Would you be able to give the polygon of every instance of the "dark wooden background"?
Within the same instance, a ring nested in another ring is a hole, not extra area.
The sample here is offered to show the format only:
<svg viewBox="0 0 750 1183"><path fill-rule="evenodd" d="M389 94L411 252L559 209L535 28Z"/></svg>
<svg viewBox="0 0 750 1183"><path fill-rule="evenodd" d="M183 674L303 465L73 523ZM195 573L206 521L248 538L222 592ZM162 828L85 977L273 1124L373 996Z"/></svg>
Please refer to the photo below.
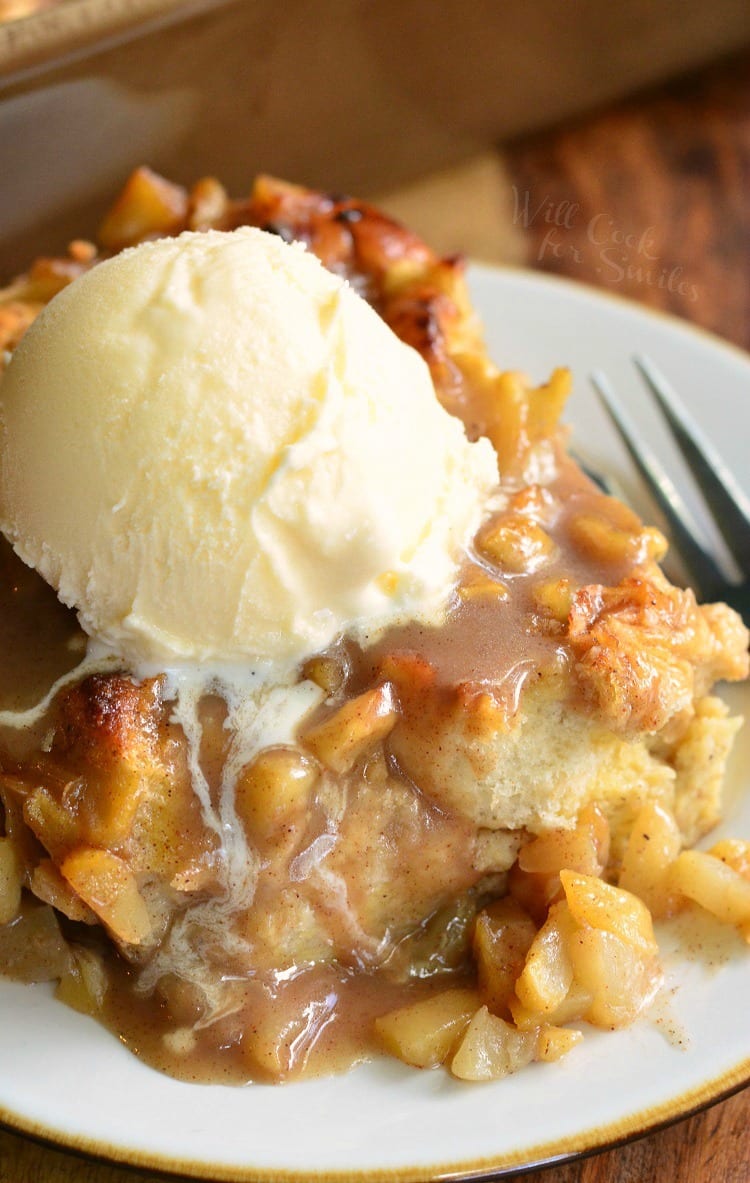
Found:
<svg viewBox="0 0 750 1183"><path fill-rule="evenodd" d="M750 347L750 57L745 55L567 126L506 146L458 168L382 198L446 251L462 248L490 260L515 262L569 276L682 316L746 348ZM530 1183L745 1183L750 1179L750 1091L745 1091L694 1117L618 1149L525 1175ZM10 1183L153 1183L158 1175L96 1164L0 1131L0 1181Z"/></svg>
<svg viewBox="0 0 750 1183"><path fill-rule="evenodd" d="M518 192L529 193L532 211L545 201L559 210L563 202L577 208L569 223L544 245L549 228L539 216L526 234L527 264L585 281L686 318L744 347L750 347L750 58L744 54L700 74L622 104L585 121L513 145L504 153ZM631 236L618 253L614 248L623 236Z"/></svg>

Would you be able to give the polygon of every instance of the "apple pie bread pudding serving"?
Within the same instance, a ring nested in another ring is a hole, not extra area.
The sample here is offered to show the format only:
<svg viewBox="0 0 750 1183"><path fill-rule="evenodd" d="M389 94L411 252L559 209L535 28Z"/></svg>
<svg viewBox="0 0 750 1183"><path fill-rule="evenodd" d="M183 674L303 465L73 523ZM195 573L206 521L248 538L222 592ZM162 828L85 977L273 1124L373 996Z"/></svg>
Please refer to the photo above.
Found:
<svg viewBox="0 0 750 1183"><path fill-rule="evenodd" d="M664 537L593 486L566 452L559 420L570 382L562 369L539 389L488 360L458 260L442 258L368 204L260 177L247 201L230 201L218 182L204 179L188 192L140 168L103 221L97 243L74 241L65 257L40 259L0 294L0 527L0 972L23 981L54 981L57 998L103 1022L148 1063L185 1080L276 1081L336 1070L385 1050L420 1068L445 1063L460 1079L491 1079L570 1051L587 1023L610 1029L632 1022L652 1001L663 982L652 922L696 902L750 937L750 844L723 841L706 853L689 849L718 822L725 765L738 725L711 687L747 676L748 635L738 616L724 604L700 605L661 573Z"/></svg>

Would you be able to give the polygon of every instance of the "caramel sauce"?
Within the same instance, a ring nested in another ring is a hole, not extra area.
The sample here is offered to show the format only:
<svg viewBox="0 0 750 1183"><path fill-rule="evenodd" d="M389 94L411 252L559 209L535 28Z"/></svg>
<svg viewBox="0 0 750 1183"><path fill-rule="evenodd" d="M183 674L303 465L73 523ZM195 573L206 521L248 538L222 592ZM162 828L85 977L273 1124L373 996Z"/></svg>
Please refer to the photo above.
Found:
<svg viewBox="0 0 750 1183"><path fill-rule="evenodd" d="M302 972L285 982L246 981L238 992L237 1010L204 1028L194 1014L170 994L170 982L156 996L144 997L133 988L132 976L123 964L109 961L110 989L100 1018L123 1039L131 1051L150 1065L180 1080L204 1083L243 1084L255 1081L274 1084L346 1071L354 1065L377 1056L381 1050L373 1033L375 1018L469 979L464 975L427 980L391 981L381 974L364 974L338 967L321 966Z"/></svg>
<svg viewBox="0 0 750 1183"><path fill-rule="evenodd" d="M507 598L489 595L465 600L458 593L446 621L435 627L411 623L394 629L355 656L355 687L367 684L374 677L384 658L396 655L417 655L434 667L438 685L474 684L502 688L517 710L521 687L534 673L553 664L567 653L562 624L549 617L534 595L540 584L565 579L572 590L591 585L616 586L643 557L637 546L613 556L596 554L573 538L570 527L581 515L591 515L613 525L621 509L609 498L604 496L568 457L559 456L557 477L545 488L547 496L540 513L528 512L529 521L542 520L555 548L551 560L541 569L531 572L493 571L475 550L467 557L460 574L460 586L465 586L479 573L501 582L508 592Z"/></svg>

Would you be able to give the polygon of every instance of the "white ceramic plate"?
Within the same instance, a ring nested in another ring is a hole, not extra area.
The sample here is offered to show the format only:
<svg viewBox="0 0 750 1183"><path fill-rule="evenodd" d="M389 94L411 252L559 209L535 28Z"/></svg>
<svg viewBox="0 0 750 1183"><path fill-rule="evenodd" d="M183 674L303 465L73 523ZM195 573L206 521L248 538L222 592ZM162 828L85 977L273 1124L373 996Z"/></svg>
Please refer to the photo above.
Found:
<svg viewBox="0 0 750 1183"><path fill-rule="evenodd" d="M47 989L0 982L0 1116L9 1126L118 1161L215 1178L245 1180L347 1178L402 1181L498 1173L591 1149L636 1134L706 1103L750 1079L750 1026L745 1019L750 986L750 955L732 935L687 961L667 952L670 997L669 1014L615 1034L592 1033L562 1063L534 1066L493 1086L463 1086L441 1071L420 1073L387 1061L364 1066L343 1077L277 1088L196 1087L168 1079L143 1066L96 1023L55 1003ZM737 351L674 321L575 285L529 274L474 268L472 286L494 356L505 365L528 370L534 379L543 379L554 365L570 364L577 378L570 413L575 443L603 467L628 473L622 450L587 387L586 374L602 366L633 401L634 412L652 437L663 438L642 397L628 358L635 350L649 354L671 377L739 475L744 475L750 426L750 360ZM740 739L734 760L725 833L750 836L750 734ZM750 695L734 688L733 706L750 714Z"/></svg>

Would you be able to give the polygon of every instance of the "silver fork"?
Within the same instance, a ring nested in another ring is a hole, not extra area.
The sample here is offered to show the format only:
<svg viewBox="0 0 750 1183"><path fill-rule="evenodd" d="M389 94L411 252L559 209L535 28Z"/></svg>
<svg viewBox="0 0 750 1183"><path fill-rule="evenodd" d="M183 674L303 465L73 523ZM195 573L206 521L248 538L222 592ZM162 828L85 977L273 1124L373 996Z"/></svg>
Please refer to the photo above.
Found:
<svg viewBox="0 0 750 1183"><path fill-rule="evenodd" d="M650 448L638 436L638 432L605 374L599 371L592 374L590 380L649 491L666 519L674 546L683 560L702 600L724 600L740 612L746 624L750 625L750 501L710 442L706 439L666 380L646 357L634 357L634 363L660 409L691 471L709 509L741 573L739 582L731 581L701 540L683 499L661 463Z"/></svg>

